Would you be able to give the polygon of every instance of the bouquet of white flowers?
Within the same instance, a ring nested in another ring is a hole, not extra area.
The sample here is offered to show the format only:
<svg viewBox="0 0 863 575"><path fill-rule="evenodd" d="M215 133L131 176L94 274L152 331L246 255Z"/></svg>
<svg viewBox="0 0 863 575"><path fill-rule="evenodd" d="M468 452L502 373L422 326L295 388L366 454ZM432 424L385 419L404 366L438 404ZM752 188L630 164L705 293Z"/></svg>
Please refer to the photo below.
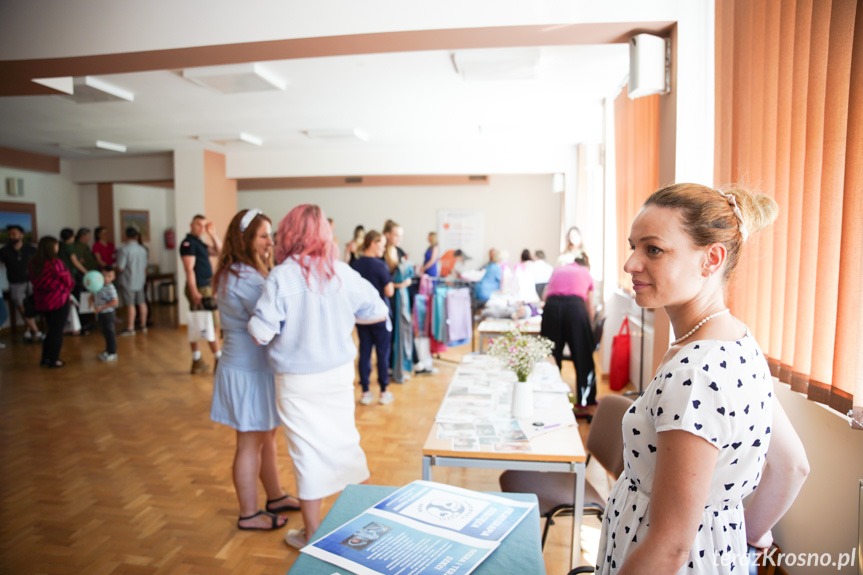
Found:
<svg viewBox="0 0 863 575"><path fill-rule="evenodd" d="M519 382L526 382L528 376L536 363L551 353L554 348L553 342L545 337L524 334L516 328L505 334L490 341L488 353L503 362L504 366L512 370L516 373Z"/></svg>

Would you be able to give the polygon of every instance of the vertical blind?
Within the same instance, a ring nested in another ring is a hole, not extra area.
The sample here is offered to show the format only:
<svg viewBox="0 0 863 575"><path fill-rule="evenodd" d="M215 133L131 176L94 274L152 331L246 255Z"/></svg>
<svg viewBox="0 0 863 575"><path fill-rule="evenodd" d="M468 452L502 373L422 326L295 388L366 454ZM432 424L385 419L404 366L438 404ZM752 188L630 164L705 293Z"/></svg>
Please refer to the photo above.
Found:
<svg viewBox="0 0 863 575"><path fill-rule="evenodd" d="M863 3L853 0L716 0L716 135L715 185L737 183L775 198L781 210L777 222L748 241L729 295L732 312L748 324L764 350L774 374L810 399L852 416L852 426L863 429L863 173Z"/></svg>

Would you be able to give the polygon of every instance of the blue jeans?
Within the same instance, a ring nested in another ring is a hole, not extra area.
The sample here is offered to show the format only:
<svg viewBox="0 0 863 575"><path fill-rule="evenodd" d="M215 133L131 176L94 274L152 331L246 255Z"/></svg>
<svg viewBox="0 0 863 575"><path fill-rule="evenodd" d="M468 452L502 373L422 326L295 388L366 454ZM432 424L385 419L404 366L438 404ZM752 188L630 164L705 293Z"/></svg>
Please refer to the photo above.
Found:
<svg viewBox="0 0 863 575"><path fill-rule="evenodd" d="M5 300L0 293L0 327L2 327L6 322L8 318L8 311Z"/></svg>
<svg viewBox="0 0 863 575"><path fill-rule="evenodd" d="M372 348L375 348L377 360L378 378L382 393L385 391L389 381L388 369L392 335L386 328L386 322L367 325L357 325L359 340L359 363L358 368L363 392L369 392L371 367L371 356Z"/></svg>

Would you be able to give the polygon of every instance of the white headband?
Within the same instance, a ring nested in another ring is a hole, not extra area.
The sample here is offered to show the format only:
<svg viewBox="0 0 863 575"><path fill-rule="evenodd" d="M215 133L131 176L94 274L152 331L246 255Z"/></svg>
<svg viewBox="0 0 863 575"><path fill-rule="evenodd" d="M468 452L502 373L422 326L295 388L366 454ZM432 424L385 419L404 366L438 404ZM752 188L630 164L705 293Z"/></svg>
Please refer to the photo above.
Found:
<svg viewBox="0 0 863 575"><path fill-rule="evenodd" d="M241 232L245 232L248 227L253 219L258 215L262 213L260 209L249 209L243 217L239 224L239 228Z"/></svg>
<svg viewBox="0 0 863 575"><path fill-rule="evenodd" d="M742 242L745 243L748 237L748 230L744 222L741 211L736 201L736 198L730 193L723 193L722 191L716 190L724 197L725 197L728 203L733 209L733 211L739 222L739 228L742 238Z"/></svg>

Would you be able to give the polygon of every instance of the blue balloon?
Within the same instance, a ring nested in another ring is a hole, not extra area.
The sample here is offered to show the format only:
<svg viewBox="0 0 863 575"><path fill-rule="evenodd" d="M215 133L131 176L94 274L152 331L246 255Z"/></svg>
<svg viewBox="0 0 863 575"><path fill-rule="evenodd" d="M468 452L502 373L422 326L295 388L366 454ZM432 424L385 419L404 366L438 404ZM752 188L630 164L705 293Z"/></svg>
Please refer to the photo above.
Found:
<svg viewBox="0 0 863 575"><path fill-rule="evenodd" d="M104 285L104 278L101 272L95 270L91 270L84 275L83 282L84 287L89 291L94 294L101 290Z"/></svg>

